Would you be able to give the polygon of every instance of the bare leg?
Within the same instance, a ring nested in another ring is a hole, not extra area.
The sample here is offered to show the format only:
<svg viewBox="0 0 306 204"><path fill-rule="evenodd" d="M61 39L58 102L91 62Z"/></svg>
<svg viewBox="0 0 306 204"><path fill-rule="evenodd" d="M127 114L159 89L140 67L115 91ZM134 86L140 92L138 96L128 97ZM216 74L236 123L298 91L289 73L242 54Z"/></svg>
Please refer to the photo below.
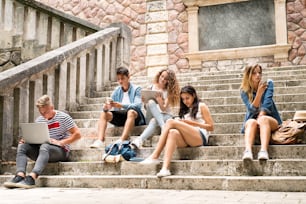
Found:
<svg viewBox="0 0 306 204"><path fill-rule="evenodd" d="M187 145L194 146L199 146L203 144L203 142L200 133L198 129L185 123L185 122L177 120L169 119L167 121L159 139L156 149L154 151L151 156L152 159L157 159L160 155L162 151L166 144L168 137L170 129L176 129L180 134Z"/></svg>
<svg viewBox="0 0 306 204"><path fill-rule="evenodd" d="M111 112L103 112L100 114L100 118L98 122L98 139L104 142L105 138L105 132L107 127L107 123L112 120L112 116L113 117Z"/></svg>
<svg viewBox="0 0 306 204"><path fill-rule="evenodd" d="M169 132L167 140L165 147L165 151L163 164L162 169L169 169L173 154L177 147L184 147L188 146L184 139L178 130L174 129L171 129Z"/></svg>
<svg viewBox="0 0 306 204"><path fill-rule="evenodd" d="M271 131L277 130L278 126L277 120L269 116L262 116L257 119L257 120L260 127L260 134L261 146L261 150L263 150L267 151L271 135Z"/></svg>
<svg viewBox="0 0 306 204"><path fill-rule="evenodd" d="M250 119L246 122L245 127L245 146L246 150L252 151L251 150L255 140L256 134L258 128L258 124L256 120L254 119Z"/></svg>
<svg viewBox="0 0 306 204"><path fill-rule="evenodd" d="M123 141L123 140L127 140L129 136L129 134L134 127L135 125L135 120L138 116L138 113L134 110L128 110L127 115L127 119L125 123L123 131L120 139Z"/></svg>

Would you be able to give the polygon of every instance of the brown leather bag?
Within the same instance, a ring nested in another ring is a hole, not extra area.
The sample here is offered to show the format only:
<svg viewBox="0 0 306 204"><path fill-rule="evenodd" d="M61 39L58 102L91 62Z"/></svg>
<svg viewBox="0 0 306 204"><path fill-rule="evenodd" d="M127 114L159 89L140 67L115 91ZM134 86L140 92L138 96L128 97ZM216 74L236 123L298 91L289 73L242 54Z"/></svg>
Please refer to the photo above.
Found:
<svg viewBox="0 0 306 204"><path fill-rule="evenodd" d="M304 122L298 122L294 120L290 119L283 121L283 122L279 127L279 129L272 133L271 142L273 144L292 144L301 143L301 141L304 135L305 131L306 123Z"/></svg>

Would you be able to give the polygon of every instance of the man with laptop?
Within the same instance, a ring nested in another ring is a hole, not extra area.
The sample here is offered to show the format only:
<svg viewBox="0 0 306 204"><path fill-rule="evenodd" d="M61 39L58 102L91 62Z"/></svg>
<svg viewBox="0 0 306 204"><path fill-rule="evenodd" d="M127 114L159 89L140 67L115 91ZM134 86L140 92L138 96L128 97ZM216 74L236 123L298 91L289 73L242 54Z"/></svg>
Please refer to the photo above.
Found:
<svg viewBox="0 0 306 204"><path fill-rule="evenodd" d="M27 131L28 131L27 127L22 127L22 133L25 137L20 140L17 150L16 163L16 174L14 178L4 183L4 186L8 188L31 188L35 187L35 181L38 177L42 173L48 162L52 162L67 161L70 150L70 143L80 139L81 135L79 129L69 115L61 111L55 110L51 100L49 96L44 95L37 100L36 105L41 116L38 117L35 122L40 124L36 127L31 127L34 131L41 132L41 139L46 133L44 128L48 128L49 138L46 142L42 141L38 141L36 137L28 138ZM28 158L35 160L35 165L29 175L26 175L26 167ZM26 124L21 124L21 126L26 126ZM28 142L27 139L32 141Z"/></svg>

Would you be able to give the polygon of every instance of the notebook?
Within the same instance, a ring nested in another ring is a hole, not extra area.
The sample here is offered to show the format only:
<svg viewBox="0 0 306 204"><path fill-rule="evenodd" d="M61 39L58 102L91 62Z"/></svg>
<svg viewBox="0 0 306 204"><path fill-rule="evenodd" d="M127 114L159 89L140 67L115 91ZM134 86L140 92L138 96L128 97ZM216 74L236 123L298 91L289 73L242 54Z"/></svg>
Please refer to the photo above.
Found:
<svg viewBox="0 0 306 204"><path fill-rule="evenodd" d="M22 138L24 139L26 143L33 144L38 144L49 143L49 132L47 123L20 123L21 133Z"/></svg>

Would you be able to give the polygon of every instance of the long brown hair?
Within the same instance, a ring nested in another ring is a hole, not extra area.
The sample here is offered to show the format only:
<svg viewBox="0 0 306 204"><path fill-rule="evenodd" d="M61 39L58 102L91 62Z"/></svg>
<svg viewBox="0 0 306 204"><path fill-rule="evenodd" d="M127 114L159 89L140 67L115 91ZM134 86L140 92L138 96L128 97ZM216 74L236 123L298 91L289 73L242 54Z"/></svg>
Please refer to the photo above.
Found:
<svg viewBox="0 0 306 204"><path fill-rule="evenodd" d="M250 102L252 102L254 100L253 95L253 93L255 90L254 84L252 80L252 74L255 68L260 68L261 72L262 71L262 67L258 64L256 64L252 66L246 66L246 69L245 67L242 81L240 88L243 91L247 93Z"/></svg>
<svg viewBox="0 0 306 204"><path fill-rule="evenodd" d="M168 74L168 81L166 85L166 87L168 94L168 99L170 106L174 107L178 105L179 103L180 96L179 93L180 90L178 81L177 80L176 75L174 71L169 69L163 69L159 71L155 77L154 82L154 83L158 83L159 79L159 78L164 71L166 71Z"/></svg>
<svg viewBox="0 0 306 204"><path fill-rule="evenodd" d="M193 86L187 85L188 86L184 86L181 90L180 95L181 96L182 93L186 93L189 94L194 97L194 100L191 109L184 104L182 98L180 97L180 103L179 116L180 118L184 118L184 115L190 112L191 117L194 119L195 119L198 111L198 108L200 100L196 92L196 91Z"/></svg>

